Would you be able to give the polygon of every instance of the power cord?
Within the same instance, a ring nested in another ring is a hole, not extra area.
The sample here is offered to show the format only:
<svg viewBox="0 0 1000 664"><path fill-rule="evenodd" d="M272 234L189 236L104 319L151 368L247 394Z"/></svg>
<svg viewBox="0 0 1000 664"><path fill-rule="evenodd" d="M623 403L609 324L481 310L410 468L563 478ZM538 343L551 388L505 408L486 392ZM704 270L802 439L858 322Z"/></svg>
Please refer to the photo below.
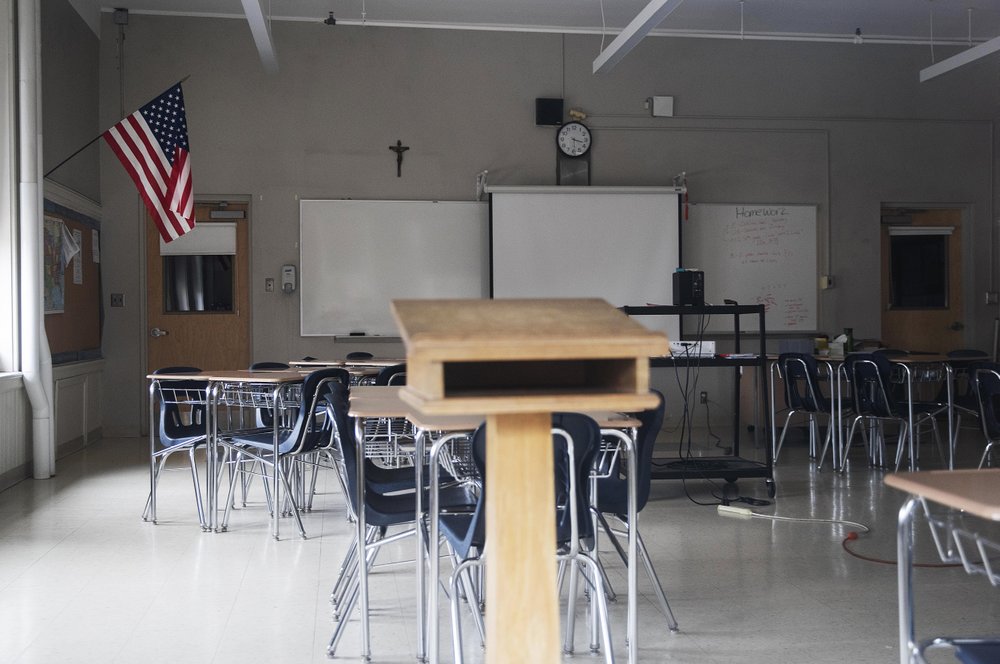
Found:
<svg viewBox="0 0 1000 664"><path fill-rule="evenodd" d="M734 506L729 506L719 505L718 510L719 515L746 519L750 518L754 518L778 521L812 523L828 523L852 526L864 531L866 533L870 532L870 528L866 525L862 523L846 520L783 516L763 514L758 513L746 508ZM742 503L747 501L740 499ZM856 538L858 533L854 533Z"/></svg>
<svg viewBox="0 0 1000 664"><path fill-rule="evenodd" d="M756 518L777 521L816 523L828 523L855 527L867 534L872 531L867 525L857 522L847 520L795 517L761 514L746 508L729 505L719 505L717 509L720 515L744 519ZM843 550L850 555L864 561L888 565L897 565L899 561L868 556L855 552L847 544L860 539L861 535L855 530L850 530L841 542ZM962 563L913 563L914 568L946 568L961 567ZM742 498L737 500L744 502L748 502Z"/></svg>

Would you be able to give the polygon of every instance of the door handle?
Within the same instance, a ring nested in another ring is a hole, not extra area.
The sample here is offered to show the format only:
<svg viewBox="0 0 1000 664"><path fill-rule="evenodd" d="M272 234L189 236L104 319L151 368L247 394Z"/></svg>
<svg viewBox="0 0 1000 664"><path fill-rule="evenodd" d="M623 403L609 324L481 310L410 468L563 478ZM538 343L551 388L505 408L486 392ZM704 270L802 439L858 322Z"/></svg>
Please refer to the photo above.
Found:
<svg viewBox="0 0 1000 664"><path fill-rule="evenodd" d="M959 321L954 321L949 327L950 330L955 331L959 331L964 330L965 327L963 322Z"/></svg>
<svg viewBox="0 0 1000 664"><path fill-rule="evenodd" d="M168 335L168 331L153 327L150 331L150 337L157 338Z"/></svg>

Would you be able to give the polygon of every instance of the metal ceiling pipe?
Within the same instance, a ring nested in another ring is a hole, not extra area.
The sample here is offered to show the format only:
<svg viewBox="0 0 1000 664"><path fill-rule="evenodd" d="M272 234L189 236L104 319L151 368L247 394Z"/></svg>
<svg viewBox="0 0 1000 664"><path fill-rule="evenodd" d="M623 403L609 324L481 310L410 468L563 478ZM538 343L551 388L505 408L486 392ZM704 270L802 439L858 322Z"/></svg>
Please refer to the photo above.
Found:
<svg viewBox="0 0 1000 664"><path fill-rule="evenodd" d="M54 474L54 429L51 410L52 376L51 358L43 324L42 253L43 224L42 220L40 91L39 79L40 65L40 4L34 0L17 0L18 128L18 197L20 252L20 337L22 379L32 408L32 448L33 478L48 479Z"/></svg>

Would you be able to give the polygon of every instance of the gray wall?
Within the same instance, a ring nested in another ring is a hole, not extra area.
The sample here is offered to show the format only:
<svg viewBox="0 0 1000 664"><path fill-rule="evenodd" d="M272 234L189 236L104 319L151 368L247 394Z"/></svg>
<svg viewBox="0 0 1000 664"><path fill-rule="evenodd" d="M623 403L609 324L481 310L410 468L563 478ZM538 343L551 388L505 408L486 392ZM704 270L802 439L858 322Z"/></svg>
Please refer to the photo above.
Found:
<svg viewBox="0 0 1000 664"><path fill-rule="evenodd" d="M204 195L246 195L252 198L254 357L261 360L345 352L330 340L298 336L298 297L263 292L264 277L278 277L282 263L297 263L298 198L472 199L475 173L487 168L493 184L555 184L553 129L534 127L533 98L563 95L568 107L586 111L595 135L593 185L668 184L675 173L687 171L691 202L803 203L819 206L822 271L837 276L837 287L820 293L821 329L832 332L851 325L858 337L879 337L879 213L881 202L935 202L971 205L972 216L966 237L970 345L988 347L994 310L980 304L989 282L994 197L994 120L998 107L996 59L980 62L921 86L916 72L929 61L926 48L648 38L610 74L595 77L589 72L601 38L594 36L393 29L276 22L272 27L281 69L276 77L263 72L244 21L133 15L127 28L126 109L135 109L184 75L196 193ZM143 366L141 211L133 186L108 150L101 149L105 292L125 292L127 308L107 310L104 347L110 401L104 427L108 434L137 431L144 391ZM120 119L113 24L105 13L101 40L101 126ZM655 94L674 95L677 118L653 118L643 109L643 99ZM409 145L400 179L388 146L398 139Z"/></svg>
<svg viewBox="0 0 1000 664"><path fill-rule="evenodd" d="M42 38L43 150L44 171L48 171L93 139L101 132L98 122L99 39L80 16L65 0L41 2ZM52 173L51 179L95 201L100 200L99 146L94 144Z"/></svg>

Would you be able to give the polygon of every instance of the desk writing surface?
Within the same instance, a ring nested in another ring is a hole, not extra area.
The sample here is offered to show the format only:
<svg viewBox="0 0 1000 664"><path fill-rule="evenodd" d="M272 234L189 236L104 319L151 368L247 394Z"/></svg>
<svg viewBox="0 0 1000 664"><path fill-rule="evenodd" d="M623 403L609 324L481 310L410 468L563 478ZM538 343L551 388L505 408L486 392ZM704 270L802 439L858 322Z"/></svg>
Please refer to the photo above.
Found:
<svg viewBox="0 0 1000 664"><path fill-rule="evenodd" d="M166 381L191 380L208 380L213 372L202 371L198 371L163 374L147 374L146 378L151 380Z"/></svg>
<svg viewBox="0 0 1000 664"><path fill-rule="evenodd" d="M949 507L962 510L984 519L1000 522L1000 469L984 469L940 470L896 473L888 475L885 479L886 485Z"/></svg>
<svg viewBox="0 0 1000 664"><path fill-rule="evenodd" d="M214 370L205 372L209 380L219 382L261 383L273 384L304 381L305 375L302 371L292 370Z"/></svg>
<svg viewBox="0 0 1000 664"><path fill-rule="evenodd" d="M413 408L398 398L351 398L349 408L349 416L357 418L408 418Z"/></svg>
<svg viewBox="0 0 1000 664"><path fill-rule="evenodd" d="M371 400L383 399L390 400L400 400L399 393L402 386L386 386L364 385L350 387L350 399L352 402L358 399Z"/></svg>
<svg viewBox="0 0 1000 664"><path fill-rule="evenodd" d="M395 300L394 308L404 342L414 349L452 360L473 359L543 358L633 356L638 346L646 356L668 354L669 346L665 335L652 332L622 314L600 299L537 299L471 300Z"/></svg>

